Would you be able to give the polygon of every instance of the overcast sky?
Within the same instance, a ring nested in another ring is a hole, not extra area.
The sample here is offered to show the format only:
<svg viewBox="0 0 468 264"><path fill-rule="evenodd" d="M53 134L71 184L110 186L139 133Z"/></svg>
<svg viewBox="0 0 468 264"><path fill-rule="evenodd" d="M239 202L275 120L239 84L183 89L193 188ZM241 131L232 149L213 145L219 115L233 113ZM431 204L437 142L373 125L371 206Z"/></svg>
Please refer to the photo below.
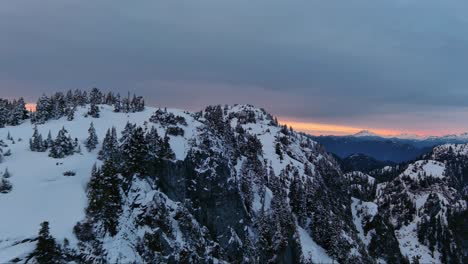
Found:
<svg viewBox="0 0 468 264"><path fill-rule="evenodd" d="M283 0L229 0L141 0L137 1L45 0L0 1L0 97L13 97L22 96L31 101L41 94L66 89L98 87L102 89L122 92L131 91L145 96L148 103L152 105L199 109L208 104L229 103L249 103L260 106L285 119L306 122L315 122L363 128L394 130L435 134L468 131L468 2L464 0L309 0L305 1Z"/></svg>

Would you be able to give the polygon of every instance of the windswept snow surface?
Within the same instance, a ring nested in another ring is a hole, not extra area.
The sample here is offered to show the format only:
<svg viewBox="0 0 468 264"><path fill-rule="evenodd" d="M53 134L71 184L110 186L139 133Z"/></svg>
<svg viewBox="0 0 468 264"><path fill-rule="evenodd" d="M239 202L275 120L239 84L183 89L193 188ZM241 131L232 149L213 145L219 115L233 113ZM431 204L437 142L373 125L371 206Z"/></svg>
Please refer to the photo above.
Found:
<svg viewBox="0 0 468 264"><path fill-rule="evenodd" d="M307 231L302 228L298 225L298 232L300 236L300 240L303 253L304 257L303 255L305 261L312 261L312 263L318 263L316 264L325 263L338 263L337 261L332 259L326 252L325 250L316 243L313 240L307 232Z"/></svg>
<svg viewBox="0 0 468 264"><path fill-rule="evenodd" d="M84 211L87 201L85 189L90 177L92 166L97 162L97 153L101 146L90 153L85 148L83 143L88 136L88 129L92 121L101 144L107 130L115 125L119 136L128 121L142 126L146 122L148 127L155 126L161 136L165 134L163 128L148 121L157 108L146 107L145 111L136 113L114 113L112 106L100 105L100 118L96 119L84 116L87 111L85 107L77 109L74 121L68 121L64 118L49 121L37 127L45 140L50 130L54 140L60 128L65 127L73 139L77 138L81 146L82 154L77 154L61 159L55 159L48 157L48 152L33 152L29 150L29 141L33 132L33 126L29 120L19 126L0 128L0 138L9 146L4 150L11 149L12 155L4 158L0 165L0 175L7 167L11 175L10 181L13 186L12 192L5 194L0 194L0 209L2 213L0 220L0 263L4 263L10 260L12 256L18 256L31 251L31 243L13 244L24 239L36 237L42 221L49 221L51 234L60 242L66 237L73 244L77 242L72 232L74 225L85 217ZM170 136L171 147L176 155L176 159L184 159L188 151L187 138L191 138L195 132L198 124L190 115L180 110L168 109L172 113L185 117L188 125L183 127L186 133L184 137L176 137ZM76 172L75 176L67 177L62 174L68 170ZM15 139L15 145L7 139L8 132Z"/></svg>
<svg viewBox="0 0 468 264"><path fill-rule="evenodd" d="M420 160L412 164L404 171L402 175L407 176L415 180L419 179L421 177L445 178L445 165L441 162L436 161L432 160Z"/></svg>
<svg viewBox="0 0 468 264"><path fill-rule="evenodd" d="M435 147L433 150L433 158L437 159L439 156L453 153L454 155L459 156L467 156L468 154L468 144L445 144Z"/></svg>
<svg viewBox="0 0 468 264"><path fill-rule="evenodd" d="M370 202L364 202L356 198L352 197L352 205L351 205L353 220L355 226L358 232L360 239L368 246L370 242L371 238L371 232L365 234L364 229L365 224L364 222L364 218L367 217L370 223L374 217L378 212L378 207L376 203Z"/></svg>

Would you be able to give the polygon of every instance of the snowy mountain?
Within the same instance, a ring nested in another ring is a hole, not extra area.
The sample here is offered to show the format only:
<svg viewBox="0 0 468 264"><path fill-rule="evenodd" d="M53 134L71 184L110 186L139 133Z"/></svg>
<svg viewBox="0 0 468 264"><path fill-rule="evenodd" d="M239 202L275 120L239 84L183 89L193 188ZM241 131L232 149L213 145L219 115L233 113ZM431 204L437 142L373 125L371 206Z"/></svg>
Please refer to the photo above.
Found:
<svg viewBox="0 0 468 264"><path fill-rule="evenodd" d="M351 136L358 137L380 137L379 135L368 130L363 130L356 133Z"/></svg>
<svg viewBox="0 0 468 264"><path fill-rule="evenodd" d="M423 263L465 263L468 255L466 224L467 210L467 195L466 166L468 145L445 145L437 147L422 160L415 161L407 165L400 165L370 172L381 179L384 174L386 179L390 175L396 175L392 180L381 182L375 186L373 179L366 184L368 176L358 172L352 173L354 181L351 186L354 191L353 206L353 215L358 230L363 230L363 239L371 256L377 257L394 255L396 251L412 262ZM378 246L382 241L386 241L387 249Z"/></svg>
<svg viewBox="0 0 468 264"><path fill-rule="evenodd" d="M380 135L373 132L369 130L362 130L357 133L350 135L347 136L350 137L376 137L390 139L412 140L419 141L438 141L455 140L464 141L468 140L468 132L463 133L459 134L451 134L440 136L426 136L414 134L404 133L396 135Z"/></svg>
<svg viewBox="0 0 468 264"><path fill-rule="evenodd" d="M93 90L89 95L79 92L44 96L39 99L37 113L22 112L22 103L8 103L6 113L21 113L14 122L8 117L0 131L1 149L0 178L0 207L2 211L0 230L0 262L39 263L265 263L406 263L414 257L437 262L456 263L465 259L452 257L454 253L464 252L455 231L459 228L459 215L466 211L466 196L461 196L465 184L459 170L465 159L460 149L458 157L450 151L463 148L456 145L433 151L434 156L408 166L386 168L395 176L384 182L361 172L343 173L337 161L319 144L306 135L282 126L266 111L248 105L210 106L199 112L147 107L140 97L126 98ZM446 224L447 228L431 229L433 216ZM433 230L436 237L437 246L431 245ZM382 240L388 242L390 246L383 246Z"/></svg>
<svg viewBox="0 0 468 264"><path fill-rule="evenodd" d="M434 142L419 141L396 139L390 139L377 136L310 136L312 140L316 141L323 145L328 151L335 154L342 159L344 159L355 154L362 154L383 162L391 161L392 162L402 162L412 160L428 152L433 146L438 145Z"/></svg>
<svg viewBox="0 0 468 264"><path fill-rule="evenodd" d="M17 126L8 126L0 129L0 137L5 143L4 151L12 152L0 164L0 171L8 170L12 190L0 195L0 208L8 212L2 219L0 230L0 262L28 260L36 245L37 232L42 221L49 221L50 233L68 254L64 258L85 261L124 262L186 262L209 260L228 262L277 260L290 263L300 261L328 262L333 259L344 261L366 258L366 254L355 242L357 238L352 227L351 214L343 211L342 205L350 211L349 200L339 181L340 173L335 161L316 143L304 136L278 125L266 111L243 105L228 107L208 107L202 112L194 113L173 109L159 109L148 107L139 112L115 112L115 107L100 102L97 110L91 104L75 105L72 119L66 114L45 114L40 109L32 118L36 125L27 119ZM63 144L56 138L51 147L58 145L63 149L74 143L73 151L59 158L51 157L52 150L34 146L37 138L45 138L50 133L54 139L64 127L72 143ZM136 150L125 143L137 138L137 131L143 131L149 143L151 135L156 137L156 145L138 146L139 149L157 147L157 154L151 158L144 153L144 160L132 160L131 152ZM89 127L92 122L99 143L94 150L88 151ZM327 230L331 220L343 227L332 242L328 238L334 233ZM138 168L144 167L145 172L126 171L132 162L140 162ZM118 136L118 148L107 147L113 140L113 129ZM160 156L166 138L171 155ZM328 218L317 219L312 212L322 209ZM288 204L292 193L300 195L298 204ZM312 224L323 222L323 230ZM306 195L311 196L308 200L316 200L314 204L307 202ZM321 190L321 196L311 199L318 194L313 190ZM346 254L353 248L357 255ZM98 118L93 118L90 112L97 112ZM299 216L293 217L292 211L297 211ZM319 232L331 233L323 237ZM106 173L114 170L110 178ZM306 209L319 206L316 210ZM116 160L110 160L115 153Z"/></svg>
<svg viewBox="0 0 468 264"><path fill-rule="evenodd" d="M463 144L468 143L468 133L456 135L449 135L436 137L434 136L423 136L408 134L403 134L395 136L386 136L380 135L368 130L364 130L355 134L346 136L312 136L311 138L316 141L325 146L327 150L343 159L354 154L362 154L371 157L380 161L404 162L414 160L418 158L422 155L430 151L433 147L444 144Z"/></svg>

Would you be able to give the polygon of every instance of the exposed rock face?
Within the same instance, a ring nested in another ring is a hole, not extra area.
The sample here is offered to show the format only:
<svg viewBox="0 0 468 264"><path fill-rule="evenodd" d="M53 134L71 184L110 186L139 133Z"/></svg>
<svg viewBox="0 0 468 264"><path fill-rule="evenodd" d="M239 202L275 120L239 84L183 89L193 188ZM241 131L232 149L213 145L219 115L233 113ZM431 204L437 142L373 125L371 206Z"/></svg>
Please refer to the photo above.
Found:
<svg viewBox="0 0 468 264"><path fill-rule="evenodd" d="M431 154L427 155L425 160L420 160L410 164L404 169L395 168L394 170L401 170L400 174L392 180L377 185L376 199L373 201L378 208L378 212L371 222L363 224L364 229L372 233L372 239L368 247L370 254L391 261L389 253L398 253L403 256L405 261L426 263L430 262L457 263L466 263L467 250L466 243L467 236L466 232L457 232L461 228L466 228L466 221L459 220L466 215L467 207L467 200L462 191L467 187L463 183L466 158L465 145L445 145L435 148ZM389 246L385 249L379 244L386 240Z"/></svg>
<svg viewBox="0 0 468 264"><path fill-rule="evenodd" d="M120 121L124 114L100 105L100 115L112 121L117 128L108 130L107 139L102 140L101 151L76 153L54 162L60 177L53 180L81 189L87 184L86 208L77 206L77 210L87 212L75 226L71 246L62 245L63 259L67 261L106 263L382 263L435 262L462 263L467 261L466 231L468 153L466 145L446 145L438 147L418 161L371 171L367 174L357 171L343 173L337 161L321 146L307 136L280 125L265 111L248 105L228 106L211 106L198 113L175 110L150 109L132 114L137 125ZM89 124L89 120L82 115L87 106L77 109L74 121L66 121L72 134L80 137L76 144L85 139L80 133L84 123ZM64 181L60 164L63 160L67 166L86 163L89 168L97 161L90 178L84 177L82 168ZM0 240L0 245L6 248L34 244L34 237L28 238ZM1 165L12 166L12 180L19 166L7 156ZM31 256L24 254L6 260L25 261ZM60 129L63 125L61 119L52 121L50 127ZM46 153L27 152L37 158L50 159ZM19 142L13 149L14 155L27 148ZM110 128L95 122L96 128L101 134ZM14 181L20 191L25 181ZM70 185L73 177L82 179L75 185ZM49 123L45 120L41 132L47 131ZM6 195L13 195L18 191L14 189Z"/></svg>
<svg viewBox="0 0 468 264"><path fill-rule="evenodd" d="M118 261L173 262L209 262L215 260L237 263L249 262L254 263L291 263L333 260L345 263L355 263L372 262L365 248L361 246L353 223L347 184L335 160L318 145L306 137L285 127L278 126L272 117L262 110L247 106L225 107L210 107L202 114L193 114L187 123L197 123L195 131L190 138L183 138L187 149L185 157L181 160L160 160L149 175L134 176L127 189L122 188L123 208L119 221L118 233L111 238L108 233L100 233L99 221L91 229L93 240L81 242L81 257L86 260ZM317 248L325 252L327 260L303 252L298 228L317 243ZM185 129L186 123L178 124L165 117L164 122ZM158 118L153 118L157 125L165 127ZM127 249L129 254L121 254L122 247Z"/></svg>

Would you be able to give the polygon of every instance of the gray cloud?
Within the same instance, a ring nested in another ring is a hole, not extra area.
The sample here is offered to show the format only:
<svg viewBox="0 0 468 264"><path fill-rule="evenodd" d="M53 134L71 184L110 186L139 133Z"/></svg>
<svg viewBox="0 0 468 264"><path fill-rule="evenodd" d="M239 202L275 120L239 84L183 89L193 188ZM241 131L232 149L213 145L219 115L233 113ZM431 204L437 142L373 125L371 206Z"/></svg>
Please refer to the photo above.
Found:
<svg viewBox="0 0 468 264"><path fill-rule="evenodd" d="M276 114L319 121L358 123L370 122L379 126L387 120L377 117L408 115L421 120L437 120L437 113L461 112L468 99L468 33L468 2L459 0L400 0L386 1L364 0L332 1L247 1L191 0L169 1L101 1L19 0L0 3L0 90L2 96L25 96L31 99L42 93L71 88L85 88L93 86L124 92L130 90L145 95L152 104L194 107L212 103L251 103L265 106ZM415 127L411 122L402 122L401 128ZM399 126L397 120L389 118L393 126Z"/></svg>

